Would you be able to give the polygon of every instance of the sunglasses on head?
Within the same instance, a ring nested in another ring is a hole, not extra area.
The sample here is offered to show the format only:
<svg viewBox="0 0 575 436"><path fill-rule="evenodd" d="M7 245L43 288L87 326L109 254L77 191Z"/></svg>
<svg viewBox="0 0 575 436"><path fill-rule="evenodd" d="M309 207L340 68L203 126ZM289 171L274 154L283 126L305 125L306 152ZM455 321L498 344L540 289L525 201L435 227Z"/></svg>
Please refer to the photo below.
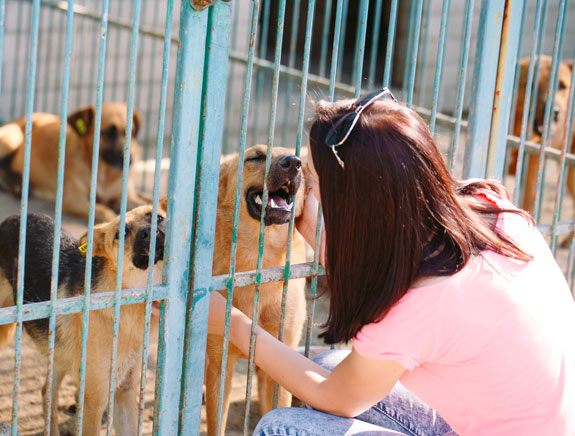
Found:
<svg viewBox="0 0 575 436"><path fill-rule="evenodd" d="M353 105L355 109L351 112L344 115L331 127L325 138L325 143L332 151L340 166L344 169L344 163L337 153L336 147L340 146L347 140L356 124L362 112L375 101L388 95L396 104L398 102L388 88L384 88L380 91L374 92L357 99Z"/></svg>

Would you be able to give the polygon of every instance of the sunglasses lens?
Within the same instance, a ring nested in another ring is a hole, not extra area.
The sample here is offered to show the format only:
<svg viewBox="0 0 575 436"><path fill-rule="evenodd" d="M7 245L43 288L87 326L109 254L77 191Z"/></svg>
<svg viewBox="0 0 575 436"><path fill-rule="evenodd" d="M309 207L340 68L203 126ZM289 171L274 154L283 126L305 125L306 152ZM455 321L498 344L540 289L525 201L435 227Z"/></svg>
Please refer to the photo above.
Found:
<svg viewBox="0 0 575 436"><path fill-rule="evenodd" d="M330 130L326 135L325 142L327 146L338 144L345 137L349 130L351 126L356 115L356 112L350 112L340 118L334 126Z"/></svg>

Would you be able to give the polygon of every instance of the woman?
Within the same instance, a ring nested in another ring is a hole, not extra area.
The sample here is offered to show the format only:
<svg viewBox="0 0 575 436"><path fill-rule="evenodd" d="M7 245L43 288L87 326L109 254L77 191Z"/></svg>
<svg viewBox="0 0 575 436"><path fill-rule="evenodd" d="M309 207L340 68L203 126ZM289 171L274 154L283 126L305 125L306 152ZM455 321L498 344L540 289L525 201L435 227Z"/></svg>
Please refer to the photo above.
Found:
<svg viewBox="0 0 575 436"><path fill-rule="evenodd" d="M329 284L330 310L323 337L327 344L353 341L352 351L320 356L322 366L290 350L260 328L257 332L255 363L313 409L276 409L262 418L254 434L262 435L344 435L358 434L443 435L575 435L575 306L564 278L542 236L527 213L514 207L497 181L457 182L451 177L424 121L413 111L397 103L387 89L360 99L334 103L320 102L316 107L317 118L310 131L308 167L315 184L306 200L304 213L297 226L301 234L313 245L318 199L323 205L326 235L319 248ZM248 354L251 319L234 309L231 319L231 341ZM214 292L210 310L210 333L223 332L225 300Z"/></svg>

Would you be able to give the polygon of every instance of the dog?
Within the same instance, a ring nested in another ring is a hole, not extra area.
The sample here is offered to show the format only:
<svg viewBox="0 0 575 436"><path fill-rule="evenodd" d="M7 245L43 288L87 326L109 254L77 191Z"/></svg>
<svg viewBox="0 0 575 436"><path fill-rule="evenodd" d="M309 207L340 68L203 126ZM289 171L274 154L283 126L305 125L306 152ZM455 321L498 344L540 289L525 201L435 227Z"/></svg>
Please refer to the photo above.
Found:
<svg viewBox="0 0 575 436"><path fill-rule="evenodd" d="M103 103L102 108L95 216L96 223L108 222L114 219L120 210L122 187L123 151L126 133L127 107L124 103L109 102ZM94 129L95 107L87 106L76 111L68 117L66 133L65 170L63 193L63 211L84 218L88 218ZM56 115L45 113L33 113L32 118L32 137L30 163L30 181L31 191L34 196L51 201L56 200L59 133L61 121ZM24 131L26 121L25 117L0 127L0 187L16 195L20 195L20 190L24 159ZM128 210L151 202L137 194L133 178L131 174L128 181ZM133 120L130 163L139 159L139 148L135 139L140 129L141 118L138 112L134 112Z"/></svg>
<svg viewBox="0 0 575 436"><path fill-rule="evenodd" d="M237 176L239 165L244 165L237 239L236 272L256 270L265 167L267 150L265 145L257 145L246 150L244 162L240 162L237 154L224 158L220 166L220 173L213 264L213 275L227 274L229 270ZM303 207L305 183L302 173L301 161L288 150L276 147L272 153L272 160L267 182L269 197L265 215L265 241L263 263L264 268L285 266L289 223L292 214L300 215ZM222 355L222 337L208 334L206 372L205 377L208 436L217 436L217 417ZM283 342L291 348L297 348L306 316L305 279L298 279L289 281L286 308ZM259 305L258 325L278 338L280 326L282 293L283 282L262 284ZM259 406L262 416L273 407L274 380L257 368ZM239 357L247 358L234 345L230 343L228 357L222 426L224 432L229 407L233 367ZM254 285L234 289L232 304L251 318L253 313ZM291 264L305 263L305 250L302 237L294 230L291 258ZM278 407L288 407L291 403L291 395L280 387L278 398ZM292 198L297 192L296 200L292 203Z"/></svg>
<svg viewBox="0 0 575 436"><path fill-rule="evenodd" d="M567 122L569 89L574 64L567 62L561 62L558 71L558 84L555 94L551 123L550 142L551 147L561 149L565 140L565 126ZM541 144L544 127L545 109L551 71L552 57L542 54L539 59L539 79L537 85L537 99L533 126L528 127L527 134L527 140ZM525 176L525 192L522 204L523 209L533 213L535 199L539 156L532 154L526 157L528 161ZM528 71L530 58L526 57L520 60L520 74L513 131L514 136L520 136L527 82ZM566 185L569 193L575 198L575 172L573 166L568 166ZM514 149L511 153L509 168L510 174L515 174L518 150ZM575 148L575 137L567 151L572 153Z"/></svg>
<svg viewBox="0 0 575 436"><path fill-rule="evenodd" d="M141 303L121 307L117 355L114 423L117 436L136 434L138 425L138 399L145 314L145 305ZM113 308L90 311L86 361L85 403L82 433L87 436L99 435L103 416L109 397L110 362L112 354ZM27 229L24 284L24 303L48 301L50 297L51 267L54 223L49 216L30 213L27 218ZM78 383L81 360L82 312L56 318L53 387L51 397L51 410L44 410L45 419L51 415L51 434L58 436L58 390L64 376L68 374ZM151 231L152 206L141 206L126 213L126 218L122 288L145 287L148 277L149 246ZM120 217L94 227L91 293L115 290ZM0 228L0 307L13 306L16 298L19 226L21 217L14 215L3 221ZM84 252L87 235L77 240L62 231L58 285L58 298L83 295L86 259ZM161 279L164 249L166 205L167 200L162 199L159 206L153 271L155 284ZM42 353L48 356L48 319L24 322L24 327ZM7 345L11 340L15 324L0 325L0 345ZM153 337L157 330L157 323L152 322ZM42 390L45 398L48 378Z"/></svg>

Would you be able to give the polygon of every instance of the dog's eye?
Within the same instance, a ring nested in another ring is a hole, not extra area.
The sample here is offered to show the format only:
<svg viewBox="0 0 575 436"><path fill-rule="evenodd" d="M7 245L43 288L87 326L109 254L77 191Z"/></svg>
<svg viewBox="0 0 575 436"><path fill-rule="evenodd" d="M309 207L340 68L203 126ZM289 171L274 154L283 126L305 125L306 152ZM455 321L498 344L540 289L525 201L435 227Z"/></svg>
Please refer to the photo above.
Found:
<svg viewBox="0 0 575 436"><path fill-rule="evenodd" d="M564 82L560 82L559 85L559 90L563 90L567 88L567 86Z"/></svg>
<svg viewBox="0 0 575 436"><path fill-rule="evenodd" d="M164 217L160 215L158 215L157 218L157 222L160 223L164 221Z"/></svg>
<svg viewBox="0 0 575 436"><path fill-rule="evenodd" d="M265 162L266 158L266 155L264 154L256 154L256 155L249 157L246 160L245 158L245 162Z"/></svg>

